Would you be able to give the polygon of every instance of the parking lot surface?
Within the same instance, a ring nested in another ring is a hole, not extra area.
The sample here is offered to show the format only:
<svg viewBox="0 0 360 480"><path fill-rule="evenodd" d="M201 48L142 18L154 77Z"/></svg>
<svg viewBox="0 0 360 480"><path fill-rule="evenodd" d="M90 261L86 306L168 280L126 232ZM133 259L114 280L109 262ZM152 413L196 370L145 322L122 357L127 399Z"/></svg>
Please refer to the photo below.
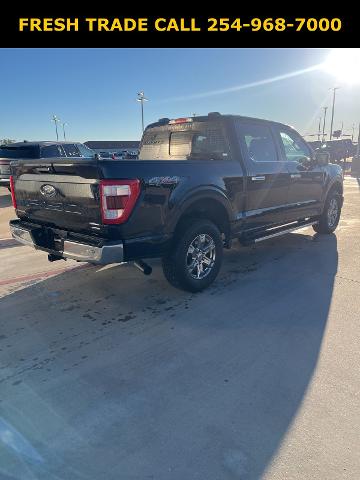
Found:
<svg viewBox="0 0 360 480"><path fill-rule="evenodd" d="M246 248L237 245L225 255L222 271L214 285L198 295L175 290L165 281L158 261L153 261L154 274L147 278L131 265L114 265L103 268L78 264L73 261L49 263L45 254L17 244L10 239L7 223L13 216L10 197L4 188L0 192L0 479L138 480L317 479L360 479L360 184L355 178L345 178L345 203L340 225L334 235L317 235L309 228Z"/></svg>

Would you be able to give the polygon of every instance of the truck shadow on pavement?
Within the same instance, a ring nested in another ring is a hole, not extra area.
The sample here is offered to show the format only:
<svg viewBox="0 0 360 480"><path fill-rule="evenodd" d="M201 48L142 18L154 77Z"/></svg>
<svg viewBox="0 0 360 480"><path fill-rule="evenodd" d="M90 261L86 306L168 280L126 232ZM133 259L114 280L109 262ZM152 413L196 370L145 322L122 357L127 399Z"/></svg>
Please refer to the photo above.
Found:
<svg viewBox="0 0 360 480"><path fill-rule="evenodd" d="M315 371L331 304L338 260L336 236L291 234L254 248L236 248L226 253L223 269L216 283L208 290L199 294L191 294L175 290L166 283L156 261L153 276L146 278L131 266L76 269L13 292L0 300L1 320L0 345L1 372L0 377L2 422L10 432L0 432L3 444L0 456L0 474L15 478L26 478L30 471L39 478L83 478L180 480L198 478L209 479L260 479L278 450L302 403Z"/></svg>

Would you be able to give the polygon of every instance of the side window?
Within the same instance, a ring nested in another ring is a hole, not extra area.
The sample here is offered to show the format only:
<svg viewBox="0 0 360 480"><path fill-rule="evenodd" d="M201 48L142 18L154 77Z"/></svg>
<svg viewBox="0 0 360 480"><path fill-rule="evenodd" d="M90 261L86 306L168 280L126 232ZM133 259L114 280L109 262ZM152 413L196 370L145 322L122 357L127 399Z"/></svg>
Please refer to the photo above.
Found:
<svg viewBox="0 0 360 480"><path fill-rule="evenodd" d="M60 145L47 145L49 146L45 146L41 147L41 158L47 158L64 157L65 155L64 151Z"/></svg>
<svg viewBox="0 0 360 480"><path fill-rule="evenodd" d="M281 140L284 150L285 155L288 161L300 162L311 157L311 152L309 148L303 140L298 136L292 132L288 131L280 131Z"/></svg>
<svg viewBox="0 0 360 480"><path fill-rule="evenodd" d="M81 157L80 152L76 145L72 144L63 144L63 147L67 157Z"/></svg>
<svg viewBox="0 0 360 480"><path fill-rule="evenodd" d="M276 149L270 128L265 125L253 124L246 124L242 122L238 124L238 133L242 137L244 145L246 146L248 155L250 159L256 162L274 162L278 160Z"/></svg>

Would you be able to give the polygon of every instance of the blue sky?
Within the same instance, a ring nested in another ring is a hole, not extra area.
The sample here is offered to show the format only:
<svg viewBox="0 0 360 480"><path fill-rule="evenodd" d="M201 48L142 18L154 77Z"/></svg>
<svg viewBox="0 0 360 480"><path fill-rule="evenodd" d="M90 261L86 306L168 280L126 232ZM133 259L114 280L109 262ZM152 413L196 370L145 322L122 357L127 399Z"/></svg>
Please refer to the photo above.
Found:
<svg viewBox="0 0 360 480"><path fill-rule="evenodd" d="M176 117L189 115L193 112L200 114L216 111L272 119L292 125L303 134L317 131L318 119L322 114L322 105L331 106L331 93L328 89L336 84L334 77L320 69L263 84L262 81L307 69L324 61L331 50L324 49L0 49L1 72L0 138L38 140L55 138L55 129L50 117L55 113L62 121L68 122L68 137L78 141L93 140L137 139L141 136L140 108L135 99L138 90L144 90L149 100L145 105L145 124L150 123L161 117ZM344 86L337 93L334 129L340 127L343 120L345 133L351 132L352 124L360 122L360 86ZM242 86L259 82L257 86L236 89L226 92L228 88ZM330 124L330 107L327 118L328 128Z"/></svg>

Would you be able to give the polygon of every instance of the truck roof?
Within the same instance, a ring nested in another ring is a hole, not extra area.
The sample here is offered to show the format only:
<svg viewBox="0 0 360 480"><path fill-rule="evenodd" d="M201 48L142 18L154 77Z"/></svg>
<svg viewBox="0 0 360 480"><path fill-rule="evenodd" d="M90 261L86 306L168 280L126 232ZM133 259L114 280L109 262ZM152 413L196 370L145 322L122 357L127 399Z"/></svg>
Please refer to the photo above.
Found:
<svg viewBox="0 0 360 480"><path fill-rule="evenodd" d="M249 120L264 123L270 123L284 126L288 127L293 128L292 126L279 122L271 120L261 118L244 116L240 115L232 114L221 114L218 112L211 112L207 115L191 116L186 116L183 118L189 119L191 118L193 122L200 122L213 121L221 119L236 119ZM148 125L146 128L153 128L159 126L163 126L169 123L171 119L169 118L163 118L158 120L158 121Z"/></svg>

